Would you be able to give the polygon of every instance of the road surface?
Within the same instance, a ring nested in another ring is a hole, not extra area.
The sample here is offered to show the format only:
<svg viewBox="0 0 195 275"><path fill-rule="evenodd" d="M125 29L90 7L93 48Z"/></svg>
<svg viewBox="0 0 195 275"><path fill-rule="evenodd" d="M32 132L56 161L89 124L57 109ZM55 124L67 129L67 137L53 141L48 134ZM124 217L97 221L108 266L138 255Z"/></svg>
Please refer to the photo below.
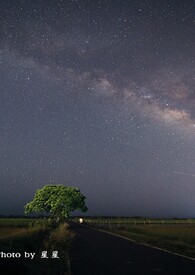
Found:
<svg viewBox="0 0 195 275"><path fill-rule="evenodd" d="M140 275L138 274L146 275L159 274L174 275L183 274L181 275L195 274L195 261L172 254L146 246L135 243L110 234L75 223L71 223L71 230L76 234L72 244L71 255L71 275Z"/></svg>

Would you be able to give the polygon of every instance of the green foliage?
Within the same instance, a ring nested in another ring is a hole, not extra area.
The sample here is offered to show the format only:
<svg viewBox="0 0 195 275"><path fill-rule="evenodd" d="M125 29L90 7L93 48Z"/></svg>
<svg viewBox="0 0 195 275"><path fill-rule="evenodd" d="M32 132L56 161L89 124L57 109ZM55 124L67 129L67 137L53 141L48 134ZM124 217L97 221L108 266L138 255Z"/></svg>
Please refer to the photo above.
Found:
<svg viewBox="0 0 195 275"><path fill-rule="evenodd" d="M67 187L63 185L47 185L42 188L43 189L38 189L36 192L33 200L25 205L24 210L25 208L25 213L40 212L46 212L50 213L55 217L60 219L69 217L70 213L71 212L76 210L79 209L83 212L87 212L87 208L85 204L85 196L81 193L79 189L74 187Z"/></svg>

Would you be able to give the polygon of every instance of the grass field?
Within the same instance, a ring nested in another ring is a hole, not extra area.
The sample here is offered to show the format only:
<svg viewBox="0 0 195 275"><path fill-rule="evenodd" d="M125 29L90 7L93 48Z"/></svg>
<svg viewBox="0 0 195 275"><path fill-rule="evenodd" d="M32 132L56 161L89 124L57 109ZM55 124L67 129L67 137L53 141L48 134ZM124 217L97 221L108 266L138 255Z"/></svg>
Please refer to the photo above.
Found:
<svg viewBox="0 0 195 275"><path fill-rule="evenodd" d="M32 235L41 231L46 231L46 225L43 219L35 219L9 218L1 218L0 221L0 241L12 240L18 238L16 237L20 238Z"/></svg>
<svg viewBox="0 0 195 275"><path fill-rule="evenodd" d="M68 224L60 224L57 226L52 225L54 224L49 223L47 219L31 219L15 218L10 219L0 218L0 247L1 252L8 253L16 252L21 254L21 257L17 259L11 259L1 258L0 269L4 264L12 272L28 274L70 274L70 265L69 252L72 235L68 228ZM24 258L24 252L31 252L36 254L33 260ZM52 251L58 251L59 259L51 259ZM48 259L41 259L41 255L42 251L47 251L48 255Z"/></svg>
<svg viewBox="0 0 195 275"><path fill-rule="evenodd" d="M187 219L189 220L181 219L164 220L156 219L120 218L100 218L98 219L86 219L84 220L86 224L110 231L112 232L136 241L140 243L150 244L154 246L193 258L195 258L195 219Z"/></svg>
<svg viewBox="0 0 195 275"><path fill-rule="evenodd" d="M34 219L26 218L0 218L0 227L27 227L39 224L43 224L45 220L46 219L36 219L32 218Z"/></svg>

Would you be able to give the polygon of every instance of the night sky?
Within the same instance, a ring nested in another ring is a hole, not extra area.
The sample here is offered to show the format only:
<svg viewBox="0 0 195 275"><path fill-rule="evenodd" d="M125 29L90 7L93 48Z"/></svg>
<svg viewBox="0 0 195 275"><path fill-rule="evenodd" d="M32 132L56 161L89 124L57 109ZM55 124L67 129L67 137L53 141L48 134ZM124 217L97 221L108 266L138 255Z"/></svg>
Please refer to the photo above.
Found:
<svg viewBox="0 0 195 275"><path fill-rule="evenodd" d="M78 187L87 197L86 202L89 208L88 215L105 215L167 217L195 217L195 65L194 61L195 53L195 1L176 0L153 0L149 1L107 0L94 1L86 0L57 0L53 1L33 0L2 0L0 12L0 214L23 214L23 206L32 199L37 188L52 183Z"/></svg>

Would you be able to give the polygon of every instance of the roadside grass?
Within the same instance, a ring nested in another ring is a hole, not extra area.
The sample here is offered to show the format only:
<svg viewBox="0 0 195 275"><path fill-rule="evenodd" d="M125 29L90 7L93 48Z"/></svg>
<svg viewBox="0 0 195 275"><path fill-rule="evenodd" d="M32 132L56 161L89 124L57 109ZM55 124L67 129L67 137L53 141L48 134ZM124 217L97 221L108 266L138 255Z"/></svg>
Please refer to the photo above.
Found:
<svg viewBox="0 0 195 275"><path fill-rule="evenodd" d="M85 223L114 233L128 238L133 240L139 243L143 243L155 246L169 251L193 258L195 259L195 225L194 220L165 220L133 219L126 219L125 223L123 219L99 219L99 221L96 219L92 220L88 219L90 220L85 220Z"/></svg>
<svg viewBox="0 0 195 275"><path fill-rule="evenodd" d="M173 226L166 226L161 225L157 226L152 226L133 226L132 228L120 229L111 229L111 231L115 233L129 238L141 243L145 243L167 250L186 256L193 258L195 258L195 227L183 226L179 225Z"/></svg>
<svg viewBox="0 0 195 275"><path fill-rule="evenodd" d="M64 224L60 224L57 228L52 231L51 232L44 244L45 249L49 251L55 251L57 250L59 255L59 259L50 259L50 274L65 274L70 275L71 273L71 266L69 254L71 246L71 242L75 235L69 229L69 225L66 223L62 223Z"/></svg>
<svg viewBox="0 0 195 275"><path fill-rule="evenodd" d="M55 225L51 223L46 219L43 220L39 219L27 219L17 218L15 219L0 219L0 245L1 249L4 253L13 252L21 253L21 257L17 259L1 259L0 267L6 264L10 269L12 266L11 272L14 271L19 274L35 274L39 275L46 274L50 275L57 274L63 274L70 275L70 266L69 253L72 235L66 223ZM34 259L24 259L24 252L36 253ZM47 251L48 259L42 259L41 256L42 251ZM51 257L53 251L57 251L59 258L55 259Z"/></svg>

